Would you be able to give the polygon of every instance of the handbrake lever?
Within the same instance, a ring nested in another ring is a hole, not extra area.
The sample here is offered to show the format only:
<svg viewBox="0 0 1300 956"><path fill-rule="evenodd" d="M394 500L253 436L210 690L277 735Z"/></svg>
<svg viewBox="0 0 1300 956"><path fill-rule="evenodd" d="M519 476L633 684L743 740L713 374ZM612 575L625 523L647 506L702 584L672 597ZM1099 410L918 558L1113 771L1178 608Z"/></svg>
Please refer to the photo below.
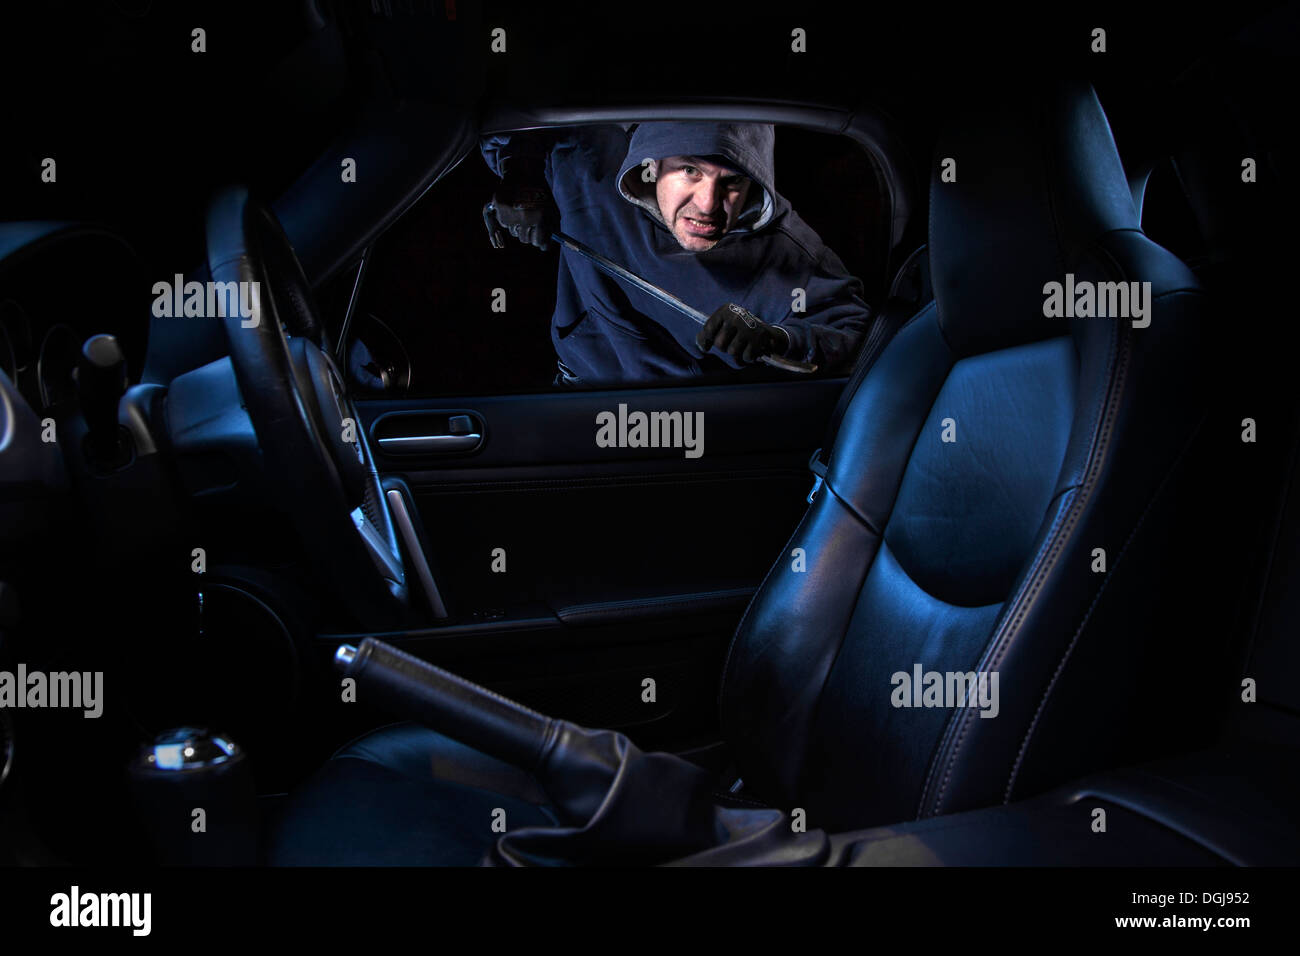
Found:
<svg viewBox="0 0 1300 956"><path fill-rule="evenodd" d="M358 689L364 689L367 697L383 701L385 706L440 733L529 772L537 772L547 748L556 731L557 721L373 638L365 638L358 647L342 645L335 654L336 668L357 681Z"/></svg>
<svg viewBox="0 0 1300 956"><path fill-rule="evenodd" d="M830 844L824 831L793 832L783 809L723 807L715 802L713 775L673 754L641 752L625 735L609 730L594 730L542 715L373 638L365 638L358 648L343 644L335 654L336 665L370 697L397 713L534 775L559 819L557 824L509 829L493 842L484 861L497 865L650 865L692 858L708 866L736 862L778 862L784 865L818 865L828 860Z"/></svg>

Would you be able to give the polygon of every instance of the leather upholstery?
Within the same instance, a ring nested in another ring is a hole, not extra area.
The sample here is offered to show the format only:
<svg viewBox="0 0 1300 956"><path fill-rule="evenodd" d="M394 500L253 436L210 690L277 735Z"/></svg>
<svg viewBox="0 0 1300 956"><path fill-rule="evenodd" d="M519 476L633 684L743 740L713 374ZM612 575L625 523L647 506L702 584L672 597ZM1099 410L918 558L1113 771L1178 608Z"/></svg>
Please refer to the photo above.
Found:
<svg viewBox="0 0 1300 956"><path fill-rule="evenodd" d="M1075 781L1042 796L1002 806L835 835L828 864L842 866L1152 866L1292 866L1300 853L1300 778L1293 749L1285 751L1239 741L1137 767L1111 770ZM1123 840L1101 839L1079 820L1090 820L1096 807L1105 807L1109 832L1125 834Z"/></svg>
<svg viewBox="0 0 1300 956"><path fill-rule="evenodd" d="M310 784L292 794L266 850L267 860L276 865L475 865L483 858L494 838L491 823L493 809L503 808L508 827L543 826L559 822L554 814L544 809L545 797L530 775L421 726L405 723L381 729L344 748L319 771Z"/></svg>
<svg viewBox="0 0 1300 956"><path fill-rule="evenodd" d="M807 572L779 560L743 619L726 664L721 702L724 735L735 747L746 791L783 806L803 806L816 826L843 829L990 805L1057 783L1115 757L1115 729L1125 726L1127 700L1106 691L1107 669L1080 672L1068 666L1081 647L1108 649L1112 673L1141 654L1147 634L1090 627L1090 614L1116 578L1152 570L1124 560L1126 546L1203 416L1197 341L1205 304L1184 264L1143 238L1104 117L1091 90L1052 91L1024 110L969 113L936 154L957 158L958 182L931 181L931 241L936 300L899 332L849 406L820 494L785 549L806 549ZM1119 318L1048 319L1043 314L1045 282L1063 281L1068 270L1079 280L1152 282L1152 322L1145 329ZM1001 690L998 717L984 720L976 708L893 708L890 675L918 664L926 671L997 671ZM1060 720L1059 702L1077 681L1093 686L1086 721L1076 709ZM1106 549L1108 572L1092 572L1092 552ZM955 423L955 442L942 442L943 419Z"/></svg>
<svg viewBox="0 0 1300 956"><path fill-rule="evenodd" d="M1116 758L1133 717L1126 668L1149 654L1154 634L1114 612L1111 594L1159 596L1178 582L1160 574L1161 548L1132 548L1204 416L1199 343L1205 305L1189 270L1142 235L1106 120L1091 88L1048 89L1015 106L999 98L963 116L940 143L937 156L957 159L957 182L931 181L930 245L935 298L899 332L866 375L844 414L824 484L746 612L727 656L720 699L722 726L741 770L746 794L779 807L806 809L809 826L834 832L992 805L1044 790ZM1137 328L1124 318L1045 318L1044 283L1064 280L1067 271L1079 280L1152 282L1150 326ZM925 671L998 671L998 716L982 718L978 707L895 708L891 674ZM382 735L367 742L373 760L389 763ZM1106 549L1107 572L1093 571L1094 548ZM807 569L797 571L790 553L804 548Z"/></svg>

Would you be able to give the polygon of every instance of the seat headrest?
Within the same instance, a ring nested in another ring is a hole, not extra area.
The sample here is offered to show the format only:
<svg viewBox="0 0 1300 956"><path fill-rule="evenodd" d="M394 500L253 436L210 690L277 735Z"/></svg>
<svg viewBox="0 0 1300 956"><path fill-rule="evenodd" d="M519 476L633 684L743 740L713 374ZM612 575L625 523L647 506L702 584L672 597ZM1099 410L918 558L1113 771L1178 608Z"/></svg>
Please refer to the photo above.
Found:
<svg viewBox="0 0 1300 956"><path fill-rule="evenodd" d="M931 179L929 237L933 286L940 325L949 344L962 356L1062 334L1063 325L1044 316L1045 282L1063 281L1098 237L1116 229L1139 229L1139 220L1107 119L1090 84L1051 83L1036 91L984 96L975 108L964 110L940 135Z"/></svg>

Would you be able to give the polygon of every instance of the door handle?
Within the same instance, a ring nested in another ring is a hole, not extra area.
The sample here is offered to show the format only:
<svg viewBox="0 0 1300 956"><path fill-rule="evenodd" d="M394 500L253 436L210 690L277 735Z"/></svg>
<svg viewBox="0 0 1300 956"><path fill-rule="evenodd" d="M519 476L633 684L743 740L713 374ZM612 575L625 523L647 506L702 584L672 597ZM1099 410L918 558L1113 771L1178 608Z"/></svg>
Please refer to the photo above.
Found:
<svg viewBox="0 0 1300 956"><path fill-rule="evenodd" d="M471 433L464 435L436 434L429 435L384 437L379 439L379 445L385 452L404 454L429 453L445 453L471 450L481 442L482 436L478 433Z"/></svg>
<svg viewBox="0 0 1300 956"><path fill-rule="evenodd" d="M387 454L408 455L438 455L470 452L480 446L483 440L482 431L468 414L385 415L374 423L375 440L381 450Z"/></svg>

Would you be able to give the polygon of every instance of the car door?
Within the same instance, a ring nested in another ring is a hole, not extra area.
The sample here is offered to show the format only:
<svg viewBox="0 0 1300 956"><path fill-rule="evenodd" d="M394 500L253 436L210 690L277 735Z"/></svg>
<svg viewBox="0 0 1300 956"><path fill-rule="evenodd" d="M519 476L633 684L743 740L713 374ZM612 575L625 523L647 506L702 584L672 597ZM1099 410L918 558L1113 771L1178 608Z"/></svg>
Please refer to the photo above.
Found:
<svg viewBox="0 0 1300 956"><path fill-rule="evenodd" d="M351 313L347 362L361 420L389 495L419 552L413 561L424 625L384 638L546 712L590 725L623 729L644 746L687 748L714 739L717 683L729 639L773 560L803 560L789 537L801 516L813 478L807 462L819 445L845 381L844 373L799 377L757 366L720 379L672 380L619 388L573 390L557 387L548 321L555 302L556 257L514 243L496 252L482 233L480 206L497 181L473 154L367 251ZM828 226L829 235L876 284L890 236L870 166L854 143L845 143L835 162L858 152L860 217ZM636 447L629 433L640 414L666 437L659 447ZM799 161L792 146L782 157L793 172ZM809 157L817 151L791 135Z"/></svg>

